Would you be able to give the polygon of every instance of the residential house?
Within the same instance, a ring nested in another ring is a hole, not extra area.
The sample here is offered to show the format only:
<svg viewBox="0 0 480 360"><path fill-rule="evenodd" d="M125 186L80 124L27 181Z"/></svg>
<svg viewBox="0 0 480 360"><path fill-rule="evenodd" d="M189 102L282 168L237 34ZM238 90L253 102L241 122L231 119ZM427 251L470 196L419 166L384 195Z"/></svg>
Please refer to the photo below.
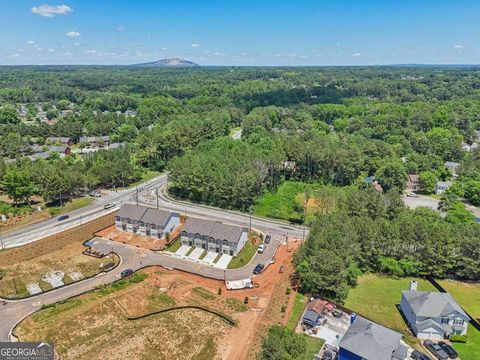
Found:
<svg viewBox="0 0 480 360"><path fill-rule="evenodd" d="M88 137L80 137L79 142L80 143L84 143L88 144L89 147L93 147L94 148L99 147L108 146L110 142L110 140L109 136L92 136Z"/></svg>
<svg viewBox="0 0 480 360"><path fill-rule="evenodd" d="M180 215L177 213L170 213L170 212L138 205L128 204L123 204L117 214L115 220L115 224L117 229L123 230L145 236L151 236L159 238L163 238L165 234L173 231L180 223Z"/></svg>
<svg viewBox="0 0 480 360"><path fill-rule="evenodd" d="M205 220L196 218L188 217L183 227L181 234L181 244L197 248L202 248L211 252L236 256L244 246L248 238L248 228L225 224L218 221Z"/></svg>
<svg viewBox="0 0 480 360"><path fill-rule="evenodd" d="M460 165L459 163L448 161L446 161L444 165L452 174L453 176L457 176L457 172L458 168Z"/></svg>
<svg viewBox="0 0 480 360"><path fill-rule="evenodd" d="M124 114L127 117L133 117L137 116L137 111L133 110L126 110Z"/></svg>
<svg viewBox="0 0 480 360"><path fill-rule="evenodd" d="M123 147L125 146L125 143L111 143L108 147L109 150L122 148Z"/></svg>
<svg viewBox="0 0 480 360"><path fill-rule="evenodd" d="M403 336L399 333L359 316L352 316L352 323L343 337L339 344L338 360L403 360L407 358L407 346L401 340Z"/></svg>
<svg viewBox="0 0 480 360"><path fill-rule="evenodd" d="M57 146L48 146L32 145L30 147L35 154L42 153L42 152L49 153L57 153L62 157L69 155L71 151L70 147L65 146L61 145Z"/></svg>
<svg viewBox="0 0 480 360"><path fill-rule="evenodd" d="M410 191L417 191L421 188L420 187L419 175L413 174L409 174L408 176L407 189Z"/></svg>
<svg viewBox="0 0 480 360"><path fill-rule="evenodd" d="M48 144L61 144L61 145L69 147L73 145L74 143L73 139L69 137L48 137L45 139L45 143Z"/></svg>
<svg viewBox="0 0 480 360"><path fill-rule="evenodd" d="M417 282L411 281L410 290L402 291L402 296L400 308L409 326L418 338L423 339L442 340L440 339L448 338L453 334L466 335L469 321L469 317L458 304L449 293L421 291L417 291Z"/></svg>
<svg viewBox="0 0 480 360"><path fill-rule="evenodd" d="M450 181L438 181L435 186L434 190L435 194L440 195L444 193L452 184L452 182Z"/></svg>

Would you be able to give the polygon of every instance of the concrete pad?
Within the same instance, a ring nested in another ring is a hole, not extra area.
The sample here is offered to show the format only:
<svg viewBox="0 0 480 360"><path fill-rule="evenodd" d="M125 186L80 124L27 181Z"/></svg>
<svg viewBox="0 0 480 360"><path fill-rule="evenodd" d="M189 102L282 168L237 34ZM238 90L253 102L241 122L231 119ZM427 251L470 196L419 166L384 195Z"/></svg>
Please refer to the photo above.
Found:
<svg viewBox="0 0 480 360"><path fill-rule="evenodd" d="M39 283L34 283L26 285L27 291L28 291L30 295L35 295L43 292L42 291L42 290L38 284Z"/></svg>
<svg viewBox="0 0 480 360"><path fill-rule="evenodd" d="M325 343L336 346L338 346L340 342L343 337L343 334L341 334L323 326L318 329L318 333L316 334L311 334L311 336L320 338L326 341L325 342Z"/></svg>
<svg viewBox="0 0 480 360"><path fill-rule="evenodd" d="M187 252L191 249L191 247L184 245L183 245L174 253L177 255L181 257L184 257Z"/></svg>
<svg viewBox="0 0 480 360"><path fill-rule="evenodd" d="M228 265L233 258L234 257L226 254L223 254L220 258L216 264L213 264L214 267L222 269L227 269Z"/></svg>
<svg viewBox="0 0 480 360"><path fill-rule="evenodd" d="M198 260L201 255L203 254L204 250L205 249L199 248L195 248L188 256L187 258L191 260Z"/></svg>
<svg viewBox="0 0 480 360"><path fill-rule="evenodd" d="M207 252L207 254L202 260L202 262L210 265L213 264L214 261L218 255L217 253L213 252Z"/></svg>

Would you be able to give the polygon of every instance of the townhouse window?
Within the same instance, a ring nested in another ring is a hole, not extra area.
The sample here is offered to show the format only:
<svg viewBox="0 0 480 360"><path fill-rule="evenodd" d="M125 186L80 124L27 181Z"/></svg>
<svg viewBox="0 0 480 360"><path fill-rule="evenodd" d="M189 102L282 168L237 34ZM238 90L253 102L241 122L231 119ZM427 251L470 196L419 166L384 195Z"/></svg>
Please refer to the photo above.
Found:
<svg viewBox="0 0 480 360"><path fill-rule="evenodd" d="M448 318L442 318L441 323L444 324L448 324L449 320Z"/></svg>
<svg viewBox="0 0 480 360"><path fill-rule="evenodd" d="M462 325L464 324L464 320L462 319L455 319L454 322L455 325Z"/></svg>

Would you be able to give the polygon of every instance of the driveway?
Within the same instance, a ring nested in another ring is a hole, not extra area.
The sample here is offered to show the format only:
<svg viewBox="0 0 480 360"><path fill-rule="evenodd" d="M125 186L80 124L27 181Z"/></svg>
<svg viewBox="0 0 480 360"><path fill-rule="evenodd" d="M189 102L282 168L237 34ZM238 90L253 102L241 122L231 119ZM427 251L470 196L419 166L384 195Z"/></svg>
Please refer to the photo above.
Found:
<svg viewBox="0 0 480 360"><path fill-rule="evenodd" d="M438 209L439 200L428 196L422 195L417 195L417 197L408 197L405 195L401 195L402 199L405 205L409 208L414 209L420 207L425 207L430 208L434 210Z"/></svg>

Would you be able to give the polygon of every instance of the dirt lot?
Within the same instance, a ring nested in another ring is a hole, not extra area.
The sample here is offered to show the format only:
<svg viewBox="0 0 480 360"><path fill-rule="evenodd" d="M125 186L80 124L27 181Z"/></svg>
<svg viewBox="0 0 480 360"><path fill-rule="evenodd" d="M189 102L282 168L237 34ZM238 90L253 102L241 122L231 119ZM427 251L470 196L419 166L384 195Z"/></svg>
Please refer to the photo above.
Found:
<svg viewBox="0 0 480 360"><path fill-rule="evenodd" d="M87 359L110 358L151 359L254 359L269 326L275 323L286 324L294 301L294 292L287 294L287 289L290 285L289 279L293 269L291 262L293 251L299 244L291 241L287 247L282 246L276 256L276 262L253 280L260 286L250 290L228 291L222 282L176 271L167 271L156 267L145 270L148 276L144 281L115 290L104 289L81 296L40 312L26 319L16 331L21 341L47 340L54 341L63 358ZM185 305L192 305L205 307L232 318L238 325L233 327L217 316L197 310L175 310L147 317L140 320L127 320L155 311ZM279 273L279 266L285 266L285 272ZM248 296L248 307L243 303ZM77 334L74 336L65 336L65 334Z"/></svg>
<svg viewBox="0 0 480 360"><path fill-rule="evenodd" d="M3 277L0 280L0 297L7 298L19 298L29 296L26 286L32 283L37 283L43 291L53 289L49 283L42 281L42 276L53 271L62 271L65 275L63 280L65 285L81 279L76 277L79 274L84 277L91 277L101 272L101 265L105 265L111 263L118 264L120 258L113 254L100 259L89 256L83 255L82 252L85 248L80 241L66 245L62 248L51 253L39 256L32 259L21 261L13 265L0 265L0 275Z"/></svg>
<svg viewBox="0 0 480 360"><path fill-rule="evenodd" d="M112 225L96 233L96 235L101 237L107 239L138 247L155 251L161 250L165 249L167 244L165 239L160 239L150 236L144 236L116 229L115 225Z"/></svg>

